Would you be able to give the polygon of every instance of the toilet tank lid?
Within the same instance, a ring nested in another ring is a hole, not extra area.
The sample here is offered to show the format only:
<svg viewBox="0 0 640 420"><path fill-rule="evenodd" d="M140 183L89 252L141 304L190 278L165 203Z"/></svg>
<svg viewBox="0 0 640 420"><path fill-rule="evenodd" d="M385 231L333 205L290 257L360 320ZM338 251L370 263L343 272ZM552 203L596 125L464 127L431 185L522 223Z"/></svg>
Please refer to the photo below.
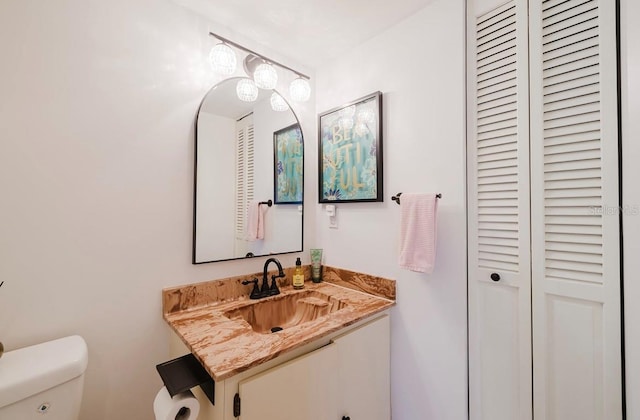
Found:
<svg viewBox="0 0 640 420"><path fill-rule="evenodd" d="M82 337L75 335L7 352L0 360L0 408L64 383L81 375L85 372L88 360L88 353L86 343Z"/></svg>

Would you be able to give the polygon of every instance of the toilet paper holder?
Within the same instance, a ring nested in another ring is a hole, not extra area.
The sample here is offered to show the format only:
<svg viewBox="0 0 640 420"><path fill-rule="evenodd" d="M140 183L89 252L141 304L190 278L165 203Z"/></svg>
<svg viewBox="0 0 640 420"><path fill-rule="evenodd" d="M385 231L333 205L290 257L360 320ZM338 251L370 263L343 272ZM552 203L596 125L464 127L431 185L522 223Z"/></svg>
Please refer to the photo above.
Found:
<svg viewBox="0 0 640 420"><path fill-rule="evenodd" d="M156 365L156 368L168 392L171 397L191 389L196 386L200 386L202 390L209 400L214 406L215 388L215 382L192 353L188 354L172 360Z"/></svg>

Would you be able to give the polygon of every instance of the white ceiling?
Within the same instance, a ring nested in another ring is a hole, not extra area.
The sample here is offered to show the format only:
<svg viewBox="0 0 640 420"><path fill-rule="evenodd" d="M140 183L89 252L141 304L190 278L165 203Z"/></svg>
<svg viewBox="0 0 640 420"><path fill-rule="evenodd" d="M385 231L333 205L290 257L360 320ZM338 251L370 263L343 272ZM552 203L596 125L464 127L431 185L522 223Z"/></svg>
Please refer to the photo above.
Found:
<svg viewBox="0 0 640 420"><path fill-rule="evenodd" d="M336 58L342 53L372 37L421 9L434 0L229 0L174 0L180 4L191 9L217 23L221 24L243 36L257 41L266 46L311 68L318 68L326 59Z"/></svg>

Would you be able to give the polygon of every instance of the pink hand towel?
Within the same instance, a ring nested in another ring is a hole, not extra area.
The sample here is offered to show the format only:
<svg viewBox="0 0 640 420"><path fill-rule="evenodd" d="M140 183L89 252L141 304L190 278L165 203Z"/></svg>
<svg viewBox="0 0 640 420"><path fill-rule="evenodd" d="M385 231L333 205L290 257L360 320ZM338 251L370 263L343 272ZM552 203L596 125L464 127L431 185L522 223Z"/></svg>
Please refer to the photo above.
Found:
<svg viewBox="0 0 640 420"><path fill-rule="evenodd" d="M436 249L436 229L437 201L436 193L426 194L414 194L404 193L401 197L401 206L400 248L399 263L400 267L406 269L417 272L432 273L434 268Z"/></svg>
<svg viewBox="0 0 640 420"><path fill-rule="evenodd" d="M264 239L264 213L265 209L259 203L259 201L252 201L248 207L248 211L247 232L246 239L249 241L253 241L257 240Z"/></svg>

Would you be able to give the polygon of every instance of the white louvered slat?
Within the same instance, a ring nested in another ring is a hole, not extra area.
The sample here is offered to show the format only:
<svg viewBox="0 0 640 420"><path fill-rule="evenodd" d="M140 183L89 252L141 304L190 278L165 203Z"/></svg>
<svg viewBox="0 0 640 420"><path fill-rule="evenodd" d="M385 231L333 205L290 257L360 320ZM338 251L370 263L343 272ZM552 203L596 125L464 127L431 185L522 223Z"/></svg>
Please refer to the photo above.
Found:
<svg viewBox="0 0 640 420"><path fill-rule="evenodd" d="M558 243L570 244L572 246L588 244L602 246L602 236L597 234L589 234L581 232L580 233L560 232L553 232L549 229L545 234L545 241L547 244Z"/></svg>
<svg viewBox="0 0 640 420"><path fill-rule="evenodd" d="M486 44L499 40L510 37L513 33L515 29L515 19L511 17L502 21L495 25L490 26L485 29L478 31L478 41L480 45L486 46Z"/></svg>
<svg viewBox="0 0 640 420"><path fill-rule="evenodd" d="M476 87L477 91L481 94L485 93L483 90L489 87L501 84L510 81L514 81L516 78L516 73L512 71L504 72L498 76L491 78L486 78L481 81L479 79ZM481 116L481 114L478 115Z"/></svg>
<svg viewBox="0 0 640 420"><path fill-rule="evenodd" d="M564 171L552 172L548 172L544 174L544 182L554 183L551 185L559 185L555 183L558 181L569 181L586 179L595 178L600 178L602 172L600 167L595 167L597 168L592 168L580 170Z"/></svg>
<svg viewBox="0 0 640 420"><path fill-rule="evenodd" d="M513 155L514 152L517 153L517 146L513 142L504 144L488 147L479 148L478 153L479 159L482 155L483 158L499 157L507 156L507 161L510 162L512 161L508 158Z"/></svg>
<svg viewBox="0 0 640 420"><path fill-rule="evenodd" d="M478 116L478 129L487 125L501 122L510 121L517 117L517 112L514 108L514 110L510 110L503 112L490 115L487 115L483 117Z"/></svg>
<svg viewBox="0 0 640 420"><path fill-rule="evenodd" d="M543 36L542 45L547 45L552 42L556 42L563 39L577 34L586 32L590 29L598 27L598 23L597 16L594 15L582 20L575 24L550 30Z"/></svg>
<svg viewBox="0 0 640 420"><path fill-rule="evenodd" d="M553 72L549 71L547 76L544 81L544 88L550 87L573 80L580 79L594 75L598 75L600 70L598 65L588 65L584 66L574 66L576 70L570 70L566 67L558 67L553 70L566 70L564 71L557 71Z"/></svg>
<svg viewBox="0 0 640 420"><path fill-rule="evenodd" d="M551 52L551 51L571 45L577 44L579 42L590 39L598 37L598 31L597 24L594 22L593 26L578 33L572 34L564 37L554 38L550 38L548 42L543 45L543 53Z"/></svg>
<svg viewBox="0 0 640 420"><path fill-rule="evenodd" d="M593 51L594 49L597 50L599 43L598 37L592 37L563 46L553 45L555 48L549 48L547 52L544 53L544 62L548 62L555 59L559 59L563 57L573 57L575 53L587 51L589 56ZM576 37L580 35L582 34L577 34Z"/></svg>
<svg viewBox="0 0 640 420"><path fill-rule="evenodd" d="M585 190L592 194L601 192L601 182L600 171L591 173L593 172L572 175L576 177L572 179L547 179L545 182L545 196L549 197L553 197L556 190L573 191L581 191Z"/></svg>
<svg viewBox="0 0 640 420"><path fill-rule="evenodd" d="M593 4L588 4L590 5L580 7L581 13L577 13L576 9L571 9L558 15L553 16L546 20L543 19L543 28L542 33L543 37L548 37L552 36L557 39L574 33L573 28L577 25L592 21L593 20L597 20L598 16L597 6Z"/></svg>
<svg viewBox="0 0 640 420"><path fill-rule="evenodd" d="M597 8L596 0L580 0L576 1L570 1L556 5L556 7L543 9L542 20L545 27L558 24L565 25L567 21L575 17L583 15Z"/></svg>
<svg viewBox="0 0 640 420"><path fill-rule="evenodd" d="M485 44L482 50L479 50L477 55L478 65L482 65L482 60L485 60L491 57L496 57L500 54L502 54L507 51L509 51L508 55L515 54L515 49L516 45L515 38L511 37L508 34L506 37L494 43L489 43Z"/></svg>
<svg viewBox="0 0 640 420"><path fill-rule="evenodd" d="M601 257L602 255L602 244L598 242L599 243L587 243L565 242L548 240L544 242L548 251L553 251L572 252L576 250L580 250L584 255L592 254ZM597 238L601 240L600 236Z"/></svg>
<svg viewBox="0 0 640 420"><path fill-rule="evenodd" d="M550 110L544 113L544 117L545 121L552 121L556 119L569 117L573 115L582 115L587 113L598 112L599 110L599 102L595 101L581 104L570 107L553 110Z"/></svg>

